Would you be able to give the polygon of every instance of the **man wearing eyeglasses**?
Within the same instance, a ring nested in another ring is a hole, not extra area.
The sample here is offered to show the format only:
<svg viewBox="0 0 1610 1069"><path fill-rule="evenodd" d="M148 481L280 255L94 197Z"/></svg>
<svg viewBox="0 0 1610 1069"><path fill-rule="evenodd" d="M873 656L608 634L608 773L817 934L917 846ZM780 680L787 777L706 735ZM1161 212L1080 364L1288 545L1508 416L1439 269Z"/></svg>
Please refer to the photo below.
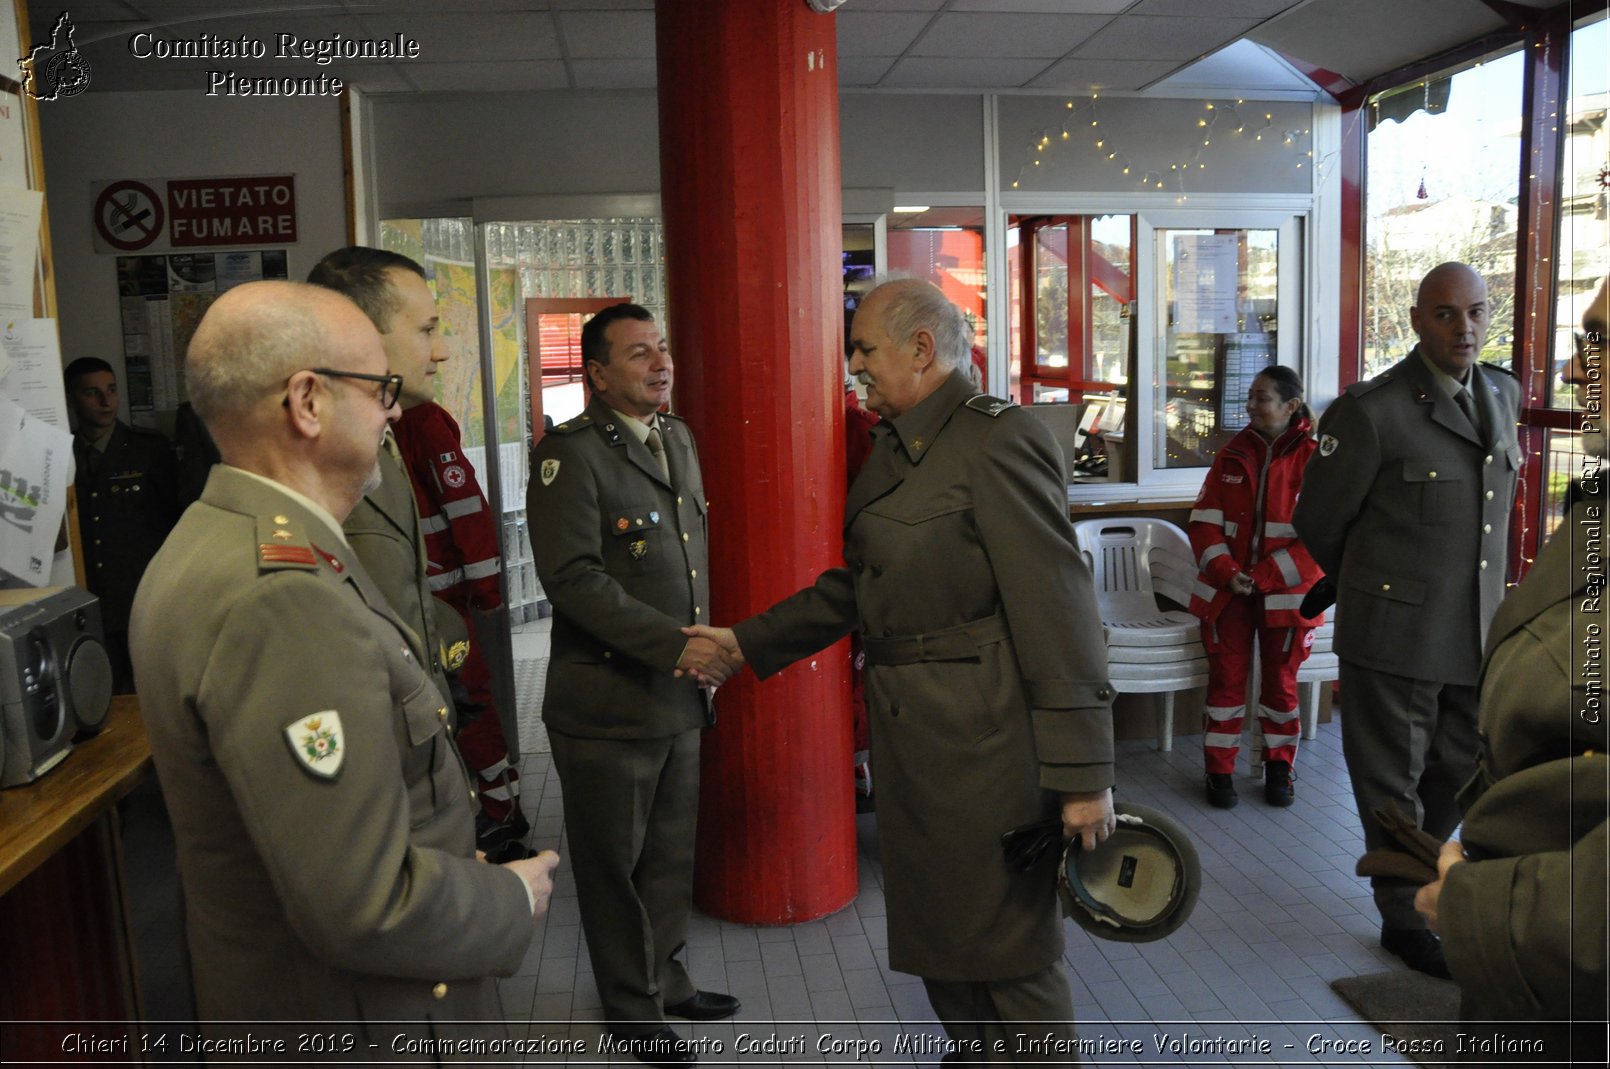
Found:
<svg viewBox="0 0 1610 1069"><path fill-rule="evenodd" d="M518 770L513 766L490 687L490 673L478 645L470 641L473 611L501 608L501 560L496 523L463 454L457 424L433 399L437 365L449 358L441 336L435 298L417 261L377 247L350 246L327 254L311 272L308 281L344 294L360 307L380 333L390 370L402 378L402 413L380 461L382 483L364 497L344 526L365 566L396 610L426 638L443 693L456 699L458 743L477 780L477 844L495 862L530 854L523 841L530 828L520 809Z"/></svg>
<svg viewBox="0 0 1610 1069"><path fill-rule="evenodd" d="M447 702L430 677L428 652L364 571L340 524L379 480L381 440L402 386L373 327L350 301L315 286L259 281L229 289L206 313L191 343L185 369L190 398L222 452L200 500L188 510L149 568L134 603L132 636L142 710L175 832L199 1015L208 1038L294 1038L312 1022L343 1022L330 1035L356 1056L503 1030L492 977L518 969L552 888L553 853L496 867L476 860L470 788L449 732Z"/></svg>

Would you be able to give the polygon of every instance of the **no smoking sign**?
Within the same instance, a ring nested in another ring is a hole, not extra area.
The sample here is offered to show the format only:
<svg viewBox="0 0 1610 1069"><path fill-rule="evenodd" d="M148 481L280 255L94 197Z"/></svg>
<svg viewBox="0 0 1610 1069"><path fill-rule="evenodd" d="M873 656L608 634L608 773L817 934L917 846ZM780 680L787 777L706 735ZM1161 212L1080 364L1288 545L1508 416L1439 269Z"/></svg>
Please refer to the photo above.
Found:
<svg viewBox="0 0 1610 1069"><path fill-rule="evenodd" d="M138 181L126 180L112 183L105 187L97 198L94 209L94 220L97 237L108 246L121 251L135 251L148 247L163 233L164 211L161 198L148 186Z"/></svg>

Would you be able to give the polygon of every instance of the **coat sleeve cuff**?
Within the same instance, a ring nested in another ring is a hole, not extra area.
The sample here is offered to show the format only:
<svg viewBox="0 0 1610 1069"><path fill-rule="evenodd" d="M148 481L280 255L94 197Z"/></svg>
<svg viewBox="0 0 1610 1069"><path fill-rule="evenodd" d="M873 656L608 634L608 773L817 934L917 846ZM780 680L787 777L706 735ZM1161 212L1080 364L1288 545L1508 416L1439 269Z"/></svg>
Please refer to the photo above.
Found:
<svg viewBox="0 0 1610 1069"><path fill-rule="evenodd" d="M1450 868L1439 897L1438 915L1457 922L1442 924L1442 945L1452 977L1465 989L1482 991L1483 1005L1529 1017L1539 1011L1513 950L1511 934L1515 928L1511 912L1513 886L1517 875L1518 859L1508 858L1458 864Z"/></svg>
<svg viewBox="0 0 1610 1069"><path fill-rule="evenodd" d="M1089 793L1114 787L1114 767L1111 763L1083 765L1064 765L1041 763L1040 786L1044 789L1060 793Z"/></svg>

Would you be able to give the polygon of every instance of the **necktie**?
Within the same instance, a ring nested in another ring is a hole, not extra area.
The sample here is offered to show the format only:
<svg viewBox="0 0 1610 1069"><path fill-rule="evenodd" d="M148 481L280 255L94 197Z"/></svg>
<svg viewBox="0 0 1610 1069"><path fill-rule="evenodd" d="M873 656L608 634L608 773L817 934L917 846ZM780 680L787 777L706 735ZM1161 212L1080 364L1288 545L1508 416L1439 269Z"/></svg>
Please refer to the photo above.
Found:
<svg viewBox="0 0 1610 1069"><path fill-rule="evenodd" d="M660 431L657 425L649 429L646 440L646 444L656 460L663 476L669 482L668 460L666 456Z"/></svg>
<svg viewBox="0 0 1610 1069"><path fill-rule="evenodd" d="M1473 398L1468 387L1461 387L1453 397L1479 436L1484 436L1478 414L1474 405Z"/></svg>

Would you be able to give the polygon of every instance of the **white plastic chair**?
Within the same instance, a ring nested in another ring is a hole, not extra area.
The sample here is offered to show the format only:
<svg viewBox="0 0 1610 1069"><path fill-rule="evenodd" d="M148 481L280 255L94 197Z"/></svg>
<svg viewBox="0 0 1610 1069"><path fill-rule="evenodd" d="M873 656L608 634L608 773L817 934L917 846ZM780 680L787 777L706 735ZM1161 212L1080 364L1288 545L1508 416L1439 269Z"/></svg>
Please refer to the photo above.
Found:
<svg viewBox="0 0 1610 1069"><path fill-rule="evenodd" d="M1197 569L1185 532L1165 521L1145 517L1082 520L1074 523L1075 540L1093 573L1108 650L1109 680L1116 692L1161 694L1154 718L1159 750L1172 749L1174 693L1207 683L1208 667L1197 618L1185 610ZM1158 604L1158 594L1182 607L1168 610Z"/></svg>

